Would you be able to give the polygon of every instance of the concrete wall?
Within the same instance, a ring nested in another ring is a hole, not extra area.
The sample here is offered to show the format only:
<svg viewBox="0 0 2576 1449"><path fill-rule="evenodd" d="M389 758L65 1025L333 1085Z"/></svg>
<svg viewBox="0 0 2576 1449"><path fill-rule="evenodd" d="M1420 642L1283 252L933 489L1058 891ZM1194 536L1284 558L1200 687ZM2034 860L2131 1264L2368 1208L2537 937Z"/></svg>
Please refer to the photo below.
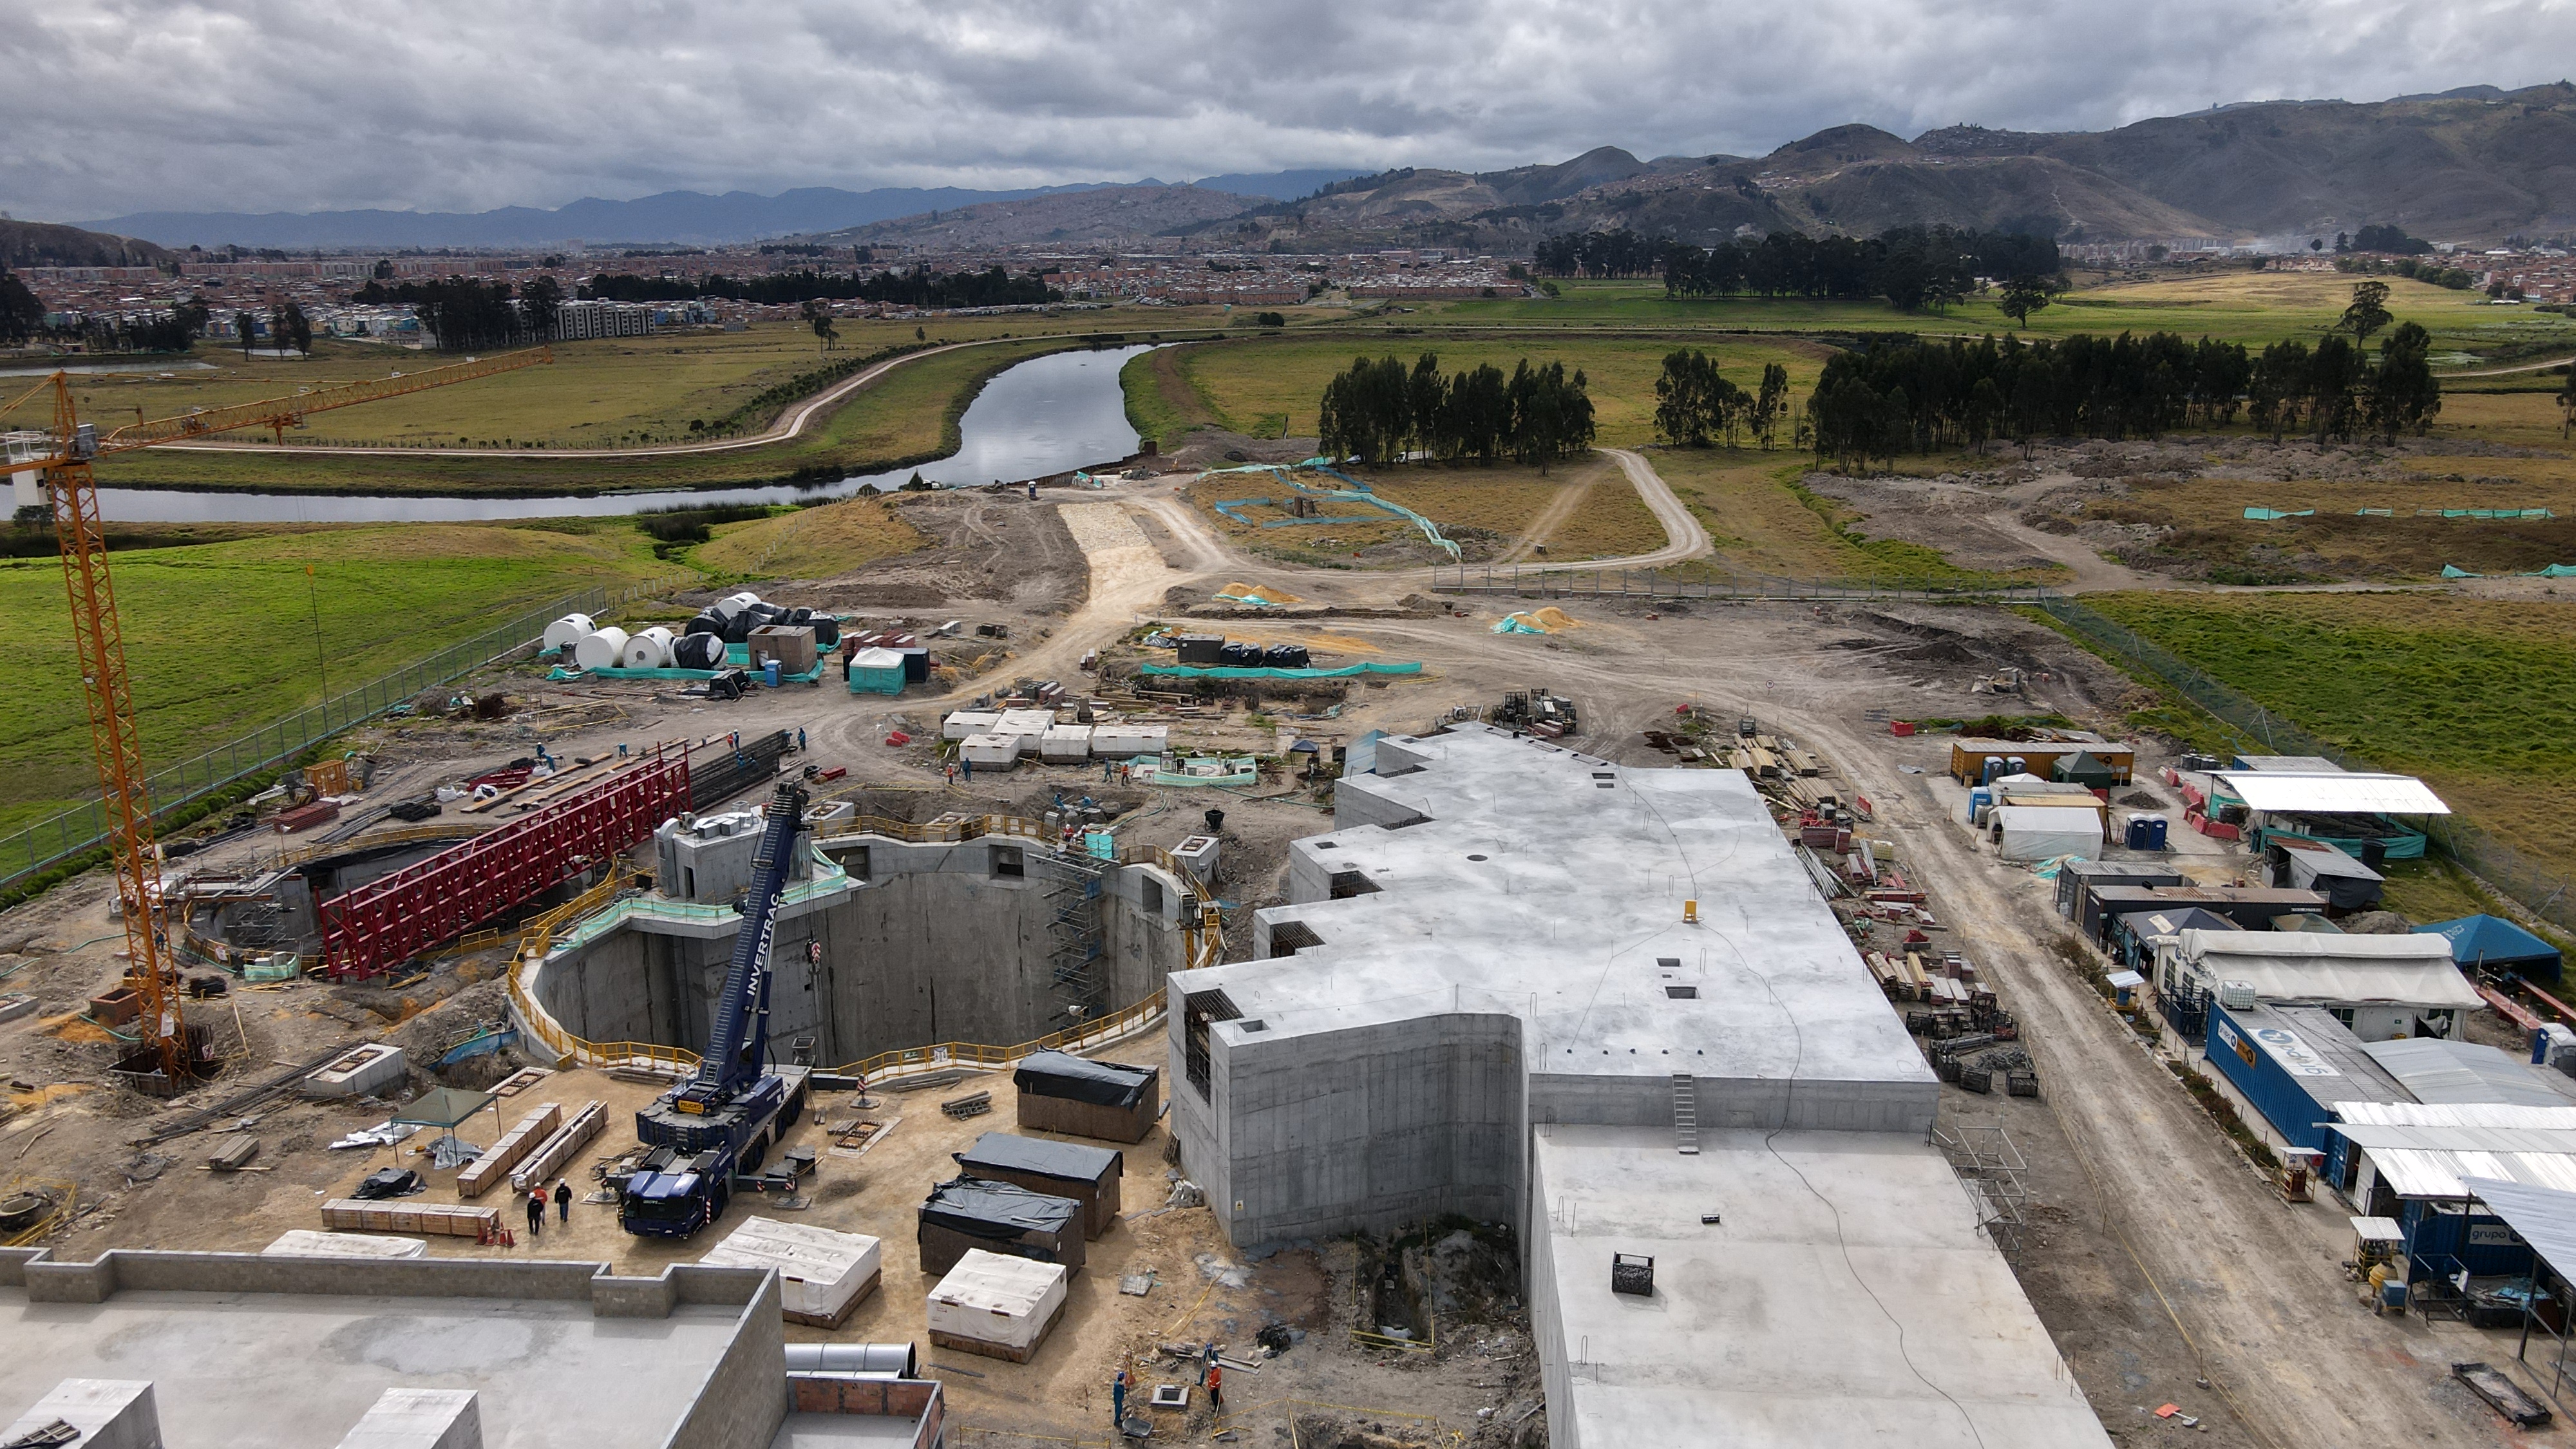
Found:
<svg viewBox="0 0 2576 1449"><path fill-rule="evenodd" d="M784 1372L784 1328L778 1280L773 1272L761 1270L759 1292L743 1311L733 1339L694 1396L692 1406L667 1440L663 1449L768 1449L788 1413L789 1401Z"/></svg>
<svg viewBox="0 0 2576 1449"><path fill-rule="evenodd" d="M1809 1079L1797 1081L1700 1076L1694 1078L1696 1116L1701 1130L1781 1128L1894 1132L1919 1136L1930 1131L1938 1101L1938 1083L1878 1082ZM1670 1073L1630 1075L1534 1074L1529 1083L1529 1117L1533 1123L1671 1128L1673 1121L1673 1093Z"/></svg>
<svg viewBox="0 0 2576 1449"><path fill-rule="evenodd" d="M1172 1012L1174 1122L1187 1174L1204 1187L1232 1242L1244 1246L1362 1229L1381 1232L1444 1213L1519 1223L1526 1124L1521 1021L1510 1014L1459 1012L1272 1040L1228 1022L1210 1031L1210 1101L1187 1078L1183 1012Z"/></svg>
<svg viewBox="0 0 2576 1449"><path fill-rule="evenodd" d="M43 1250L19 1250L0 1259L0 1286L23 1286L31 1302L103 1303L118 1292L133 1291L566 1301L590 1301L603 1316L664 1317L678 1303L734 1305L752 1302L766 1277L765 1270L709 1268L693 1264L673 1264L655 1279L612 1278L603 1264L575 1261L447 1259L346 1259L273 1257L256 1254L114 1249L89 1262L55 1261Z"/></svg>
<svg viewBox="0 0 2576 1449"><path fill-rule="evenodd" d="M780 1049L795 1036L814 1035L821 1063L850 1062L884 1051L954 1040L1005 1045L1031 1040L1069 1025L1052 974L1049 879L1039 851L1023 847L1023 876L995 874L995 841L917 845L869 837L865 876L848 889L783 910L774 931L771 1036ZM738 917L706 922L637 918L579 949L557 952L536 972L532 992L566 1029L592 1042L647 1041L696 1048L705 1042L737 933ZM1184 962L1181 884L1154 866L1125 866L1107 872L1100 909L1107 1006L1124 1006L1148 994ZM809 942L823 947L819 971L806 963ZM1159 886L1160 901L1147 911L1148 882Z"/></svg>
<svg viewBox="0 0 2576 1449"><path fill-rule="evenodd" d="M1580 1449L1581 1441L1573 1408L1572 1386L1563 1316L1558 1299L1553 1236L1546 1226L1548 1191L1543 1169L1534 1153L1530 1165L1525 1222L1535 1226L1522 1237L1525 1250L1524 1280L1534 1344L1539 1359L1550 1449Z"/></svg>

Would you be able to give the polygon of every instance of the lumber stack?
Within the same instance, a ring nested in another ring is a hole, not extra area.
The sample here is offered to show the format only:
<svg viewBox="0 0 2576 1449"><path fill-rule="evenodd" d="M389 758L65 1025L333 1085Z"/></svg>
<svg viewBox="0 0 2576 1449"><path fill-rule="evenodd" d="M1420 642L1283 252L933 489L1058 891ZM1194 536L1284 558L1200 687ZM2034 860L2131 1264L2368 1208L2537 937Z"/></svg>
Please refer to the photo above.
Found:
<svg viewBox="0 0 2576 1449"><path fill-rule="evenodd" d="M497 1209L469 1205L340 1199L326 1202L321 1211L327 1229L368 1232L443 1235L484 1239L499 1226Z"/></svg>
<svg viewBox="0 0 2576 1449"><path fill-rule="evenodd" d="M559 1169L601 1133L605 1125L605 1105L594 1098L530 1152L511 1180L515 1188L524 1192L559 1174Z"/></svg>
<svg viewBox="0 0 2576 1449"><path fill-rule="evenodd" d="M503 1137L460 1172L457 1185L461 1196L475 1198L508 1178L509 1173L561 1124L561 1111L557 1103L541 1103L529 1111Z"/></svg>

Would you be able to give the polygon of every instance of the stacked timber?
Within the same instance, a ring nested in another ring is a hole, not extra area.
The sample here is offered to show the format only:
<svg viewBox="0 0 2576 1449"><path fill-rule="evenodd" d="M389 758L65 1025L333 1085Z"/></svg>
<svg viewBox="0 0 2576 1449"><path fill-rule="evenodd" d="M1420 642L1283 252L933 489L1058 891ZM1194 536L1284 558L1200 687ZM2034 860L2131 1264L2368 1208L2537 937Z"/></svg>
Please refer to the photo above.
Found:
<svg viewBox="0 0 2576 1449"><path fill-rule="evenodd" d="M603 1101L592 1100L530 1152L510 1180L519 1191L529 1190L549 1178L560 1175L560 1169L605 1129L605 1109Z"/></svg>
<svg viewBox="0 0 2576 1449"><path fill-rule="evenodd" d="M499 1225L499 1214L495 1208L464 1205L352 1199L326 1201L322 1208L324 1226L329 1229L380 1233L384 1232L488 1238Z"/></svg>
<svg viewBox="0 0 2576 1449"><path fill-rule="evenodd" d="M460 1194L468 1198L477 1197L506 1180L511 1169L527 1157L561 1122L560 1106L554 1103L542 1103L533 1108L498 1141L481 1154L460 1173L457 1183Z"/></svg>

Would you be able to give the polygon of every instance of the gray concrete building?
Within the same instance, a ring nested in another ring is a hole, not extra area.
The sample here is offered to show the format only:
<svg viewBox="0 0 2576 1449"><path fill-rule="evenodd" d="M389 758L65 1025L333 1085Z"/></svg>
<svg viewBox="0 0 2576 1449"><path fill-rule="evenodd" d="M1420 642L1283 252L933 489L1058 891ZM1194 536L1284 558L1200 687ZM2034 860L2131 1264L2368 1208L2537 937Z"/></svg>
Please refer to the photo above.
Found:
<svg viewBox="0 0 2576 1449"><path fill-rule="evenodd" d="M1239 1246L1401 1226L1446 1212L1513 1224L1525 1248L1553 1444L1613 1446L1852 1443L1864 1420L1923 1445L2106 1445L2108 1440L1930 1135L1937 1081L1741 771L1622 768L1545 741L1470 725L1435 736L1378 740L1373 772L1339 782L1333 830L1292 847L1287 904L1256 913L1253 959L1171 977L1172 1122L1184 1163ZM1655 1259L1647 1293L1613 1291L1614 1253Z"/></svg>

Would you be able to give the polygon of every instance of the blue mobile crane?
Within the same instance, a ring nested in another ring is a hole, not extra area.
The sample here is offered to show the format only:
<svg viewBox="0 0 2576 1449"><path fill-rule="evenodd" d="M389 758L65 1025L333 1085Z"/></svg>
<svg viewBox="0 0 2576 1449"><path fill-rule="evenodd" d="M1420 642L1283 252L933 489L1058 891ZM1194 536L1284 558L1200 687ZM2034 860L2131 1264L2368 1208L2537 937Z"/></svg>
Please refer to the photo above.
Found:
<svg viewBox="0 0 2576 1449"><path fill-rule="evenodd" d="M771 975L769 959L778 909L792 873L796 843L810 795L796 783L777 784L758 851L729 970L715 1013L707 1049L694 1075L637 1113L638 1139L650 1149L620 1191L620 1225L632 1234L684 1238L713 1223L728 1205L740 1174L755 1173L769 1146L793 1119L806 1094L810 1069L797 1066L773 1067L766 1061Z"/></svg>

